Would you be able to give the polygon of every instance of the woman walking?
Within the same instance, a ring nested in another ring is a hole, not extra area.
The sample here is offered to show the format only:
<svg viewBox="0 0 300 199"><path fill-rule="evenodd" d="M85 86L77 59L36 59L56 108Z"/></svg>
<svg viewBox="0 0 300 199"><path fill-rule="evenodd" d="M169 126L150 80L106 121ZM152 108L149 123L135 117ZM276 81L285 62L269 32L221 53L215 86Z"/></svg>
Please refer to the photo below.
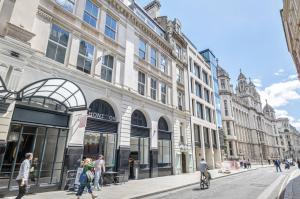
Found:
<svg viewBox="0 0 300 199"><path fill-rule="evenodd" d="M86 186L88 191L91 194L92 198L93 199L97 198L97 196L93 194L91 187L91 182L93 181L94 175L92 172L94 165L91 159L87 158L83 161L82 165L83 169L83 170L81 174L79 179L80 185L78 190L76 194L77 198L78 199L80 199L80 197L82 194L85 188Z"/></svg>

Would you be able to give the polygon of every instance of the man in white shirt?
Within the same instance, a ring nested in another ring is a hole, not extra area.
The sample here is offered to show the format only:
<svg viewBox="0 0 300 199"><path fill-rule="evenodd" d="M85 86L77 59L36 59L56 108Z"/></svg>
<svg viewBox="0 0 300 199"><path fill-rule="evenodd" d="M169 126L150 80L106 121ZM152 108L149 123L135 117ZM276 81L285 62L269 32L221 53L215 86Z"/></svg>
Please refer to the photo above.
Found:
<svg viewBox="0 0 300 199"><path fill-rule="evenodd" d="M32 161L33 155L32 153L26 153L25 155L25 159L22 163L20 167L19 173L16 179L19 185L19 192L17 197L16 198L16 199L20 199L25 195L28 183L29 174L30 170L31 162L30 164L31 159Z"/></svg>
<svg viewBox="0 0 300 199"><path fill-rule="evenodd" d="M204 174L207 178L208 176L208 171L207 173L208 167L206 161L202 158L199 164L199 169L201 173L202 174Z"/></svg>

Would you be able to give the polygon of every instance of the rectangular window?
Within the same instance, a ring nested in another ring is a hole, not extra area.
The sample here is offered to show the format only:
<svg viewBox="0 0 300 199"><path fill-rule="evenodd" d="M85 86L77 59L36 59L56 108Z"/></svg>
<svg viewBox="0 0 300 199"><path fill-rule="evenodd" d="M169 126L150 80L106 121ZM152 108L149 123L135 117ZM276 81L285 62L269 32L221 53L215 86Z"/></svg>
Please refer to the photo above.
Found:
<svg viewBox="0 0 300 199"><path fill-rule="evenodd" d="M209 90L205 88L204 89L204 97L206 102L210 103L210 97Z"/></svg>
<svg viewBox="0 0 300 199"><path fill-rule="evenodd" d="M182 51L181 47L177 44L176 45L176 50L175 48L176 56L180 59L181 59L181 55Z"/></svg>
<svg viewBox="0 0 300 199"><path fill-rule="evenodd" d="M77 69L82 71L88 74L90 74L93 60L94 46L87 42L83 40L81 40L80 43L79 52L77 60Z"/></svg>
<svg viewBox="0 0 300 199"><path fill-rule="evenodd" d="M195 124L194 125L194 139L197 144L198 142L198 147L200 143L201 146L201 141L200 126Z"/></svg>
<svg viewBox="0 0 300 199"><path fill-rule="evenodd" d="M171 162L171 140L159 139L158 142L158 167L171 167L172 163Z"/></svg>
<svg viewBox="0 0 300 199"><path fill-rule="evenodd" d="M72 13L73 13L75 2L75 0L55 0L58 5L59 5L66 10Z"/></svg>
<svg viewBox="0 0 300 199"><path fill-rule="evenodd" d="M205 107L206 111L206 120L210 122L212 122L211 111L209 107Z"/></svg>
<svg viewBox="0 0 300 199"><path fill-rule="evenodd" d="M138 93L142 95L145 95L145 89L146 83L145 74L139 71L138 74Z"/></svg>
<svg viewBox="0 0 300 199"><path fill-rule="evenodd" d="M177 78L177 82L182 83L183 83L184 79L183 81L183 71L180 67L179 69L179 66L176 67Z"/></svg>
<svg viewBox="0 0 300 199"><path fill-rule="evenodd" d="M228 120L226 123L227 130L227 134L230 135L231 135L230 124L230 122Z"/></svg>
<svg viewBox="0 0 300 199"><path fill-rule="evenodd" d="M161 92L160 90L161 94L161 102L165 104L166 104L167 98L167 87L165 83L161 83Z"/></svg>
<svg viewBox="0 0 300 199"><path fill-rule="evenodd" d="M139 44L139 58L145 60L146 58L146 42L145 41L140 39Z"/></svg>
<svg viewBox="0 0 300 199"><path fill-rule="evenodd" d="M224 89L225 89L225 80L223 79L221 79L221 88Z"/></svg>
<svg viewBox="0 0 300 199"><path fill-rule="evenodd" d="M105 31L105 35L114 40L115 40L116 36L116 30L117 24L116 20L109 15L107 13L106 18Z"/></svg>
<svg viewBox="0 0 300 199"><path fill-rule="evenodd" d="M204 141L206 149L207 148L211 147L210 146L209 139L209 129L205 127L203 127Z"/></svg>
<svg viewBox="0 0 300 199"><path fill-rule="evenodd" d="M196 82L195 84L196 90L196 96L200 97L201 99L202 97L202 89L200 84Z"/></svg>
<svg viewBox="0 0 300 199"><path fill-rule="evenodd" d="M183 99L184 96L182 92L178 90L177 92L178 98L178 106L179 110L183 110L183 102L184 104Z"/></svg>
<svg viewBox="0 0 300 199"><path fill-rule="evenodd" d="M213 147L216 148L217 148L217 135L215 130L212 130L212 132L213 138L212 136L213 140Z"/></svg>
<svg viewBox="0 0 300 199"><path fill-rule="evenodd" d="M104 56L102 65L101 70L101 79L106 80L104 81L112 82L113 67L114 63L114 57L110 55L105 55L107 56Z"/></svg>
<svg viewBox="0 0 300 199"><path fill-rule="evenodd" d="M96 27L98 16L99 11L99 7L94 4L91 0L86 0L86 3L84 13L83 20L89 24L94 27Z"/></svg>
<svg viewBox="0 0 300 199"><path fill-rule="evenodd" d="M157 53L156 48L155 50L152 46L151 49L151 55L150 62L153 66L157 66Z"/></svg>
<svg viewBox="0 0 300 199"><path fill-rule="evenodd" d="M194 67L194 73L200 80L201 77L201 73L200 68L195 62Z"/></svg>
<svg viewBox="0 0 300 199"><path fill-rule="evenodd" d="M52 24L52 27L49 40L48 43L46 54L47 57L52 59L63 64L65 60L66 51L67 49L69 36L69 32L66 31L60 27L54 24Z"/></svg>
<svg viewBox="0 0 300 199"><path fill-rule="evenodd" d="M203 80L208 86L209 84L208 74L207 73L203 71Z"/></svg>
<svg viewBox="0 0 300 199"><path fill-rule="evenodd" d="M197 102L197 117L203 119L204 119L203 105L201 103Z"/></svg>
<svg viewBox="0 0 300 199"><path fill-rule="evenodd" d="M194 93L194 84L192 76L190 79L191 91L191 93Z"/></svg>
<svg viewBox="0 0 300 199"><path fill-rule="evenodd" d="M157 81L156 80L151 78L151 98L155 100L156 100L157 88Z"/></svg>
<svg viewBox="0 0 300 199"><path fill-rule="evenodd" d="M168 63L167 59L165 55L161 54L160 59L160 69L162 72L167 73L168 69Z"/></svg>
<svg viewBox="0 0 300 199"><path fill-rule="evenodd" d="M192 115L195 116L195 101L196 100L192 99Z"/></svg>

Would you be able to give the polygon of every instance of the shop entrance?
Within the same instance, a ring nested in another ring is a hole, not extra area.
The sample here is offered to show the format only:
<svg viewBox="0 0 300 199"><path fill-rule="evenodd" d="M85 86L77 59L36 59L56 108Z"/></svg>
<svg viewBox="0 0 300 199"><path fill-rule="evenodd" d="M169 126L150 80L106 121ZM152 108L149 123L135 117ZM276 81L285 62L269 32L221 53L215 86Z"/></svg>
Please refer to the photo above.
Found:
<svg viewBox="0 0 300 199"><path fill-rule="evenodd" d="M17 176L22 162L26 153L33 153L33 158L31 166L29 181L29 185L39 187L60 185L63 165L64 153L66 147L67 135L68 131L66 129L56 128L52 128L37 126L18 124L12 123L8 134L6 151L0 160L0 188L8 188L11 190L17 189L17 184L15 179Z"/></svg>

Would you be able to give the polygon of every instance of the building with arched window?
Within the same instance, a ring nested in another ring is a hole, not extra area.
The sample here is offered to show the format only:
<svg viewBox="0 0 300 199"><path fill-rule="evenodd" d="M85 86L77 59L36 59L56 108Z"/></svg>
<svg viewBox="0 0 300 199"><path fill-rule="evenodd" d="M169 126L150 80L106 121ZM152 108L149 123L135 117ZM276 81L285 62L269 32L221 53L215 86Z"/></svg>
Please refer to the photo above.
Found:
<svg viewBox="0 0 300 199"><path fill-rule="evenodd" d="M160 2L155 0L143 8L133 1L94 1L88 0L66 1L32 0L28 2L6 0L0 6L0 12L5 14L0 16L0 166L0 193L13 192L17 186L14 179L19 170L19 166L25 152L33 152L37 180L30 182L35 191L67 187L66 178L79 167L81 160L86 157L95 158L102 153L105 157L107 171L123 172L130 179L137 179L185 173L194 171L188 92L187 40L181 31L182 25L178 19L171 20L166 17L159 16ZM27 10L20 14L19 10Z"/></svg>

